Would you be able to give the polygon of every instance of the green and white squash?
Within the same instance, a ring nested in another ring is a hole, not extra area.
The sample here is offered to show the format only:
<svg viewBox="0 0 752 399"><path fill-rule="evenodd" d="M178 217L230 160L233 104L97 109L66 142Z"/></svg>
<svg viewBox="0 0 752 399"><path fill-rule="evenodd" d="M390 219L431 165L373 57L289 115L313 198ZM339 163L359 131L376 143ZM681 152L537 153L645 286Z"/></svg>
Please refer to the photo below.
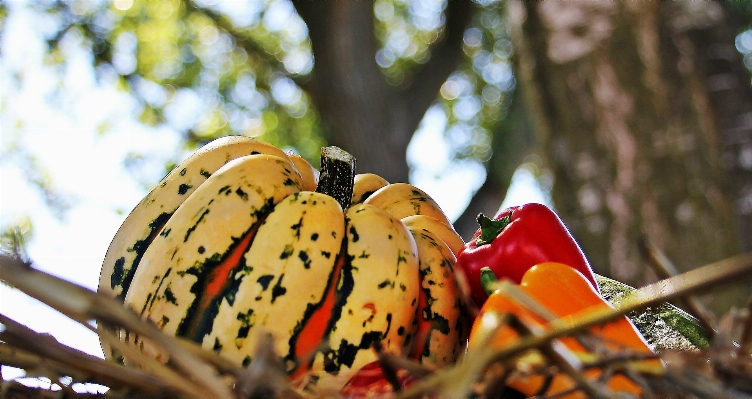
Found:
<svg viewBox="0 0 752 399"><path fill-rule="evenodd" d="M289 376L301 384L317 380L320 387L337 389L362 366L378 358L372 347L377 341L385 350L404 355L416 352L418 358L437 366L453 363L462 352L467 334L467 317L453 272L454 253L459 238L434 200L408 184L390 184L374 175L354 178L354 161L334 150L333 164L323 158L321 175L302 158L289 155L271 145L245 137L227 137L208 144L182 163L136 206L114 238L104 261L99 290L123 301L124 305L158 325L165 333L187 338L242 366L252 363L260 332L272 333L277 354L284 360ZM118 331L120 338L163 362L170 356L148 340L126 331ZM110 358L120 358L103 342L105 353ZM428 274L432 284L441 275L441 287L428 287ZM421 250L429 240L431 250ZM430 295L430 307L422 296ZM420 330L422 342L414 338Z"/></svg>

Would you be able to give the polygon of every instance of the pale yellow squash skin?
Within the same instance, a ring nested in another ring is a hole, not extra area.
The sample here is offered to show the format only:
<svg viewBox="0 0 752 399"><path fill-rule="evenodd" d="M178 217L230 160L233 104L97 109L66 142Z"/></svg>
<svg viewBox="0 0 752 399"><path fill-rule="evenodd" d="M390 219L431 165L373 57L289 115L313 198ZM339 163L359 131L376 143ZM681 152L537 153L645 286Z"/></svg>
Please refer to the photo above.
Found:
<svg viewBox="0 0 752 399"><path fill-rule="evenodd" d="M413 215L426 215L434 218L447 225L452 225L439 206L429 195L412 185L405 183L394 183L379 189L366 199L364 203L376 206L386 211L398 219Z"/></svg>
<svg viewBox="0 0 752 399"><path fill-rule="evenodd" d="M189 272L192 267L200 267L212 256L221 256L262 216L274 205L286 197L301 190L302 180L289 159L270 155L251 155L238 158L226 164L192 194L176 211L146 251L124 303L143 316L152 320L166 333L175 334L180 323L186 314L186 302L191 303L196 297L190 291L197 278Z"/></svg>
<svg viewBox="0 0 752 399"><path fill-rule="evenodd" d="M244 256L247 271L234 278L242 278L233 306L224 300L214 321L215 325L220 326L204 338L203 347L213 348L218 341L221 346L220 354L240 364L247 364L255 351L259 330L263 329L273 335L277 354L284 358L290 358L290 339L295 333L299 321L303 320L307 308L320 303L341 248L345 229L345 218L339 203L328 195L304 191L288 197L278 204L259 229L253 244Z"/></svg>
<svg viewBox="0 0 752 399"><path fill-rule="evenodd" d="M297 170L300 174L303 181L303 191L315 191L317 187L319 172L307 161L299 155L295 154L288 154L288 156L293 163Z"/></svg>
<svg viewBox="0 0 752 399"><path fill-rule="evenodd" d="M428 297L427 309L418 309L418 317L433 325L431 330L423 342L415 342L421 354L417 360L424 365L438 367L454 364L462 353L469 334L468 316L463 305L461 292L453 270L457 259L450 249L439 236L427 230L410 228L410 230L415 240L419 256L421 280L421 288Z"/></svg>
<svg viewBox="0 0 752 399"><path fill-rule="evenodd" d="M216 171L231 160L254 153L274 155L281 157L287 157L283 151L272 145L249 137L237 136L227 136L215 140L197 150L175 168L147 195L139 203L131 212L120 227L112 240L102 263L98 291L123 301L131 283L130 278L138 268L143 252L168 219L183 202ZM303 177L304 186L315 185L314 175ZM106 341L102 341L102 348L106 357L111 357L111 350Z"/></svg>
<svg viewBox="0 0 752 399"><path fill-rule="evenodd" d="M254 152L286 157L285 152L270 144L247 137L237 136L229 136L215 140L196 151L171 172L136 206L115 235L102 263L99 285L99 291L112 296L123 294L123 287L119 285L112 286L112 274L118 259L123 258L125 272L139 265L133 265L137 253L133 247L136 242L147 239L152 232L148 225L162 214L171 214L210 176L226 163L234 159Z"/></svg>
<svg viewBox="0 0 752 399"><path fill-rule="evenodd" d="M389 185L388 181L383 178L382 177L372 173L365 173L363 174L356 174L354 179L353 190L351 205L363 203L371 194L385 186Z"/></svg>
<svg viewBox="0 0 752 399"><path fill-rule="evenodd" d="M339 389L353 373L366 364L378 359L376 353L371 347L372 343L370 339L374 334L382 334L381 343L386 351L405 355L409 350L415 327L414 323L419 293L419 275L417 249L410 233L399 220L380 209L363 203L349 208L346 212L347 253L352 267L344 270L339 285L340 289L352 289L342 310L341 318L337 321L330 335L328 345L332 352L315 354L312 373L320 375L326 370L325 357L340 368L340 374L319 382L319 389Z"/></svg>
<svg viewBox="0 0 752 399"><path fill-rule="evenodd" d="M434 234L444 242L450 249L455 256L461 251L464 246L464 242L458 234L451 224L447 224L433 217L425 215L413 215L402 218L401 220L411 231L419 231L421 230L428 231Z"/></svg>

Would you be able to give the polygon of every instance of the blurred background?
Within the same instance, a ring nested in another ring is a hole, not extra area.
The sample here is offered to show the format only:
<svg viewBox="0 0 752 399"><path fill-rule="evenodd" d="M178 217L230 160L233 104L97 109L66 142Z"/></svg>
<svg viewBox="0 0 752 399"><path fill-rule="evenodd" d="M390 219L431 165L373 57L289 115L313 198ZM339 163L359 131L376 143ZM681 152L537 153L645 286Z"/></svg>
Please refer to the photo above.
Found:
<svg viewBox="0 0 752 399"><path fill-rule="evenodd" d="M752 67L752 7L745 2L560 2L404 0L325 2L184 0L44 1L7 0L0 4L0 224L4 246L19 236L29 257L42 269L95 290L106 247L129 211L170 169L198 147L217 137L234 134L256 137L300 154L318 166L320 146L338 145L356 156L358 172L375 172L391 182L408 181L430 193L454 221L457 231L467 240L475 230L477 213L496 214L502 206L541 201L556 209L586 252L596 272L638 286L657 280L638 253L637 241L645 234L684 271L752 249L752 89L748 67ZM95 336L5 285L0 288L0 312L75 347L101 355ZM745 304L750 291L747 280L705 299L716 313Z"/></svg>

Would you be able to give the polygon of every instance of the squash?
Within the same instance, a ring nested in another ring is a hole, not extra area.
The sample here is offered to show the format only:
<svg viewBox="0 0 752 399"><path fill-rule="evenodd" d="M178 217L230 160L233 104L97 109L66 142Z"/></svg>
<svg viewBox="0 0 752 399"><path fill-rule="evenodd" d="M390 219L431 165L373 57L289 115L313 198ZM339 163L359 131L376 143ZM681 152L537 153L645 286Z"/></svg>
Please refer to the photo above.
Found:
<svg viewBox="0 0 752 399"><path fill-rule="evenodd" d="M245 137L227 137L210 142L181 164L135 207L114 238L103 263L99 290L118 299L146 319L151 320L166 333L187 338L242 366L251 364L262 331L274 336L274 349L284 362L289 376L300 384L311 382L323 388L339 389L359 368L378 359L371 347L378 342L387 351L412 357L438 367L455 361L466 343L468 319L453 270L459 237L442 211L427 194L408 184L390 184L374 174L355 175L354 158L333 146L322 149L322 170L320 174L300 157L289 155L269 144ZM169 356L148 340L126 331L115 331L121 339L164 362ZM108 358L120 359L103 341L103 348Z"/></svg>

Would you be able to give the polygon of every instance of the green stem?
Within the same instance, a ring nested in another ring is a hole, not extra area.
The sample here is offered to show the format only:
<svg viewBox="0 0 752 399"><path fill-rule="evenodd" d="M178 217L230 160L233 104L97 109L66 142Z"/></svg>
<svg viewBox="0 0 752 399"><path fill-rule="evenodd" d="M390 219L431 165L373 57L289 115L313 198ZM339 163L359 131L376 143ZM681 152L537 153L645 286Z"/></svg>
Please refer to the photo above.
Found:
<svg viewBox="0 0 752 399"><path fill-rule="evenodd" d="M476 219L480 226L481 233L476 240L476 246L481 246L492 242L511 222L511 214L508 214L498 220L494 220L480 213Z"/></svg>
<svg viewBox="0 0 752 399"><path fill-rule="evenodd" d="M481 284L486 294L489 296L496 290L492 286L499 281L494 272L487 266L480 269L480 273L481 271L480 278Z"/></svg>

